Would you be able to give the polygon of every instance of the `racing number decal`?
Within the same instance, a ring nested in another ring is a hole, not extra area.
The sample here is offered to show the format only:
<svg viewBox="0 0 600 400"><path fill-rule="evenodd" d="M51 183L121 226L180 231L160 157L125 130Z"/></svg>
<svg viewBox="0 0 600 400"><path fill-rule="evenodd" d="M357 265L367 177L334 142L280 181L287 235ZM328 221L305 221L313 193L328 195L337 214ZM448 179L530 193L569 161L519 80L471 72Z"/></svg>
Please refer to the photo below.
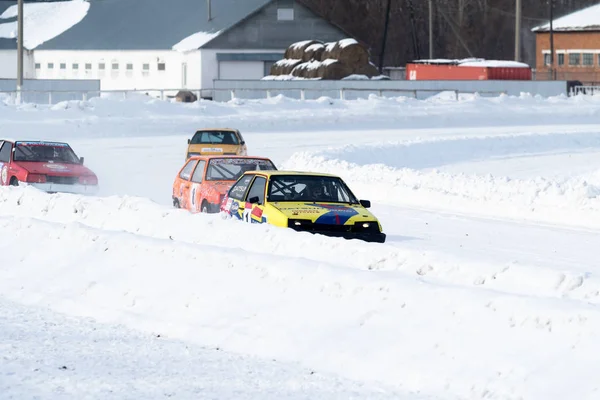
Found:
<svg viewBox="0 0 600 400"><path fill-rule="evenodd" d="M191 205L194 206L195 206L195 197L196 191L196 187L195 185L192 189L191 194Z"/></svg>
<svg viewBox="0 0 600 400"><path fill-rule="evenodd" d="M243 214L243 218L242 218L244 222L251 223L251 216L252 208L250 207L251 208L246 207L244 210Z"/></svg>

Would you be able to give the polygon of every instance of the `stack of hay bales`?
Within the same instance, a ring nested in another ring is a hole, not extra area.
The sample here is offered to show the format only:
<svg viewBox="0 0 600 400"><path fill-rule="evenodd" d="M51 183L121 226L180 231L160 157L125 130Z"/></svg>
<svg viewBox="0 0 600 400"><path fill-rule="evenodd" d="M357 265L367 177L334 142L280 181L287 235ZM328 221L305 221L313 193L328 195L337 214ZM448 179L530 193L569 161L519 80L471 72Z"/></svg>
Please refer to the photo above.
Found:
<svg viewBox="0 0 600 400"><path fill-rule="evenodd" d="M352 75L363 75L370 78L379 75L378 70L370 61L368 50L354 39L345 39L338 42L326 43L310 40L294 43L285 51L284 59L278 61L272 66L270 74L273 77L290 75L296 78L332 80L340 80Z"/></svg>

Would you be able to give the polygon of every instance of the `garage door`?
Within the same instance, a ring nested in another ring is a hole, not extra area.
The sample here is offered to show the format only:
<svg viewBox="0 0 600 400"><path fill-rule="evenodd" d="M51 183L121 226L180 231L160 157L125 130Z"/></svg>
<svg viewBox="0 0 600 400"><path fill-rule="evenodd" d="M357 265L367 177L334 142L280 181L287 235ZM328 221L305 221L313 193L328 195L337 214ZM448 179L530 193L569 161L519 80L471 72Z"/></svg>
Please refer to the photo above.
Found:
<svg viewBox="0 0 600 400"><path fill-rule="evenodd" d="M235 80L250 79L252 80L264 78L264 61L220 61L220 79L230 79Z"/></svg>

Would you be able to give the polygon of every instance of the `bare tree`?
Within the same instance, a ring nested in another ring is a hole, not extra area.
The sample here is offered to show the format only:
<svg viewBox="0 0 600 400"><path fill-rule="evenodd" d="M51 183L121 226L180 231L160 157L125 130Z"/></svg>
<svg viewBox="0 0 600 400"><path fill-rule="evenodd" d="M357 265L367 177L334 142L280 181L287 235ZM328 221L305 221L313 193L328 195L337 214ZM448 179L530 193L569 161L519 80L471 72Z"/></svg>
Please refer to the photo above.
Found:
<svg viewBox="0 0 600 400"><path fill-rule="evenodd" d="M515 0L433 0L434 7L433 18L434 54L436 58L452 58L473 57L512 60L514 56L515 20ZM382 42L387 0L298 0L319 14L340 26L351 35L370 46L373 63L378 60ZM392 0L391 15L386 47L384 65L400 66L416 58L425 58L428 53L428 2L421 0ZM522 0L522 31L523 61L531 64L535 62L535 37L531 32L531 28L547 22L549 17L549 0ZM554 0L554 12L555 18L597 3L597 0Z"/></svg>

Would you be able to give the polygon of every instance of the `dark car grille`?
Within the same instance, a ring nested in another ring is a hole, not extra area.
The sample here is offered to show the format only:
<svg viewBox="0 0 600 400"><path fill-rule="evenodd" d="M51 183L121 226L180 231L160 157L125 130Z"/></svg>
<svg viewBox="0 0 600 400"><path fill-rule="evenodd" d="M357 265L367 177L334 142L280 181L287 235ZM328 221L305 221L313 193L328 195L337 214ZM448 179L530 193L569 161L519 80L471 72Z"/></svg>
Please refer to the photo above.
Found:
<svg viewBox="0 0 600 400"><path fill-rule="evenodd" d="M50 183L59 184L76 184L78 181L78 177L66 176L52 176L48 175L46 178L46 182Z"/></svg>
<svg viewBox="0 0 600 400"><path fill-rule="evenodd" d="M352 233L368 233L379 232L379 227L376 221L365 221L369 223L368 228L363 227L364 222L358 222L352 225L340 225L330 224L314 223L309 220L295 219L288 219L288 227L298 231L315 232L320 232L345 233L343 232ZM299 225L296 224L298 221Z"/></svg>

